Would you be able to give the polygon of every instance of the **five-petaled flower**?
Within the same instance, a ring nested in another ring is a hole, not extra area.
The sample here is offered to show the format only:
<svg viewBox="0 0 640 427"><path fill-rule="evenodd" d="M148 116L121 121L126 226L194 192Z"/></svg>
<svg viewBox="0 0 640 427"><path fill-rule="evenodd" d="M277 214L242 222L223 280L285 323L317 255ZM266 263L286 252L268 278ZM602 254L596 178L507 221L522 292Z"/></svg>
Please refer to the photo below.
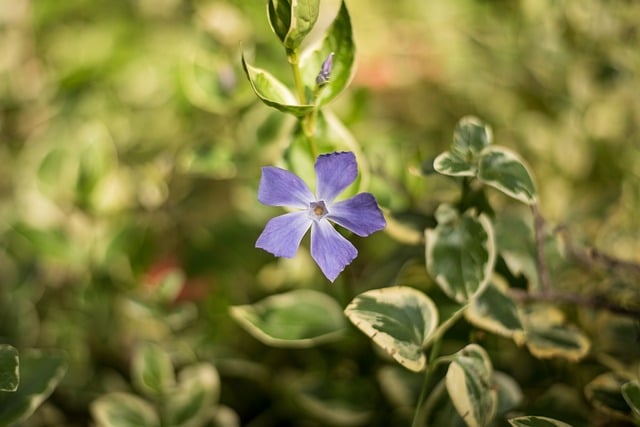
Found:
<svg viewBox="0 0 640 427"><path fill-rule="evenodd" d="M256 247L266 250L276 256L290 258L294 257L304 235L311 227L311 255L327 278L332 282L357 255L357 249L331 225L331 221L362 237L383 229L387 224L373 194L367 193L360 193L348 199L334 202L335 198L357 178L357 164L353 152L337 152L318 156L315 165L315 170L317 179L315 195L299 177L289 171L275 167L263 167L257 200L266 205L296 208L301 210L275 217L269 221L256 243Z"/></svg>

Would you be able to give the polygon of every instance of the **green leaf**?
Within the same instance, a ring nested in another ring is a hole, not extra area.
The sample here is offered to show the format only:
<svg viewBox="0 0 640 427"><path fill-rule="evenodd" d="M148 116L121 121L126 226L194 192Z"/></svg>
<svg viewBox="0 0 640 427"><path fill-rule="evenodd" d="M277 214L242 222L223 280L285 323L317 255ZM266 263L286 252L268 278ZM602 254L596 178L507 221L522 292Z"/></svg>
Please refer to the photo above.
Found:
<svg viewBox="0 0 640 427"><path fill-rule="evenodd" d="M296 116L301 117L310 112L315 108L313 105L299 105L295 97L286 86L270 73L260 68L254 67L247 63L243 54L242 59L243 67L253 89L258 98L267 105L277 109L280 111L292 114Z"/></svg>
<svg viewBox="0 0 640 427"><path fill-rule="evenodd" d="M168 402L169 425L176 427L195 427L204 425L206 420L210 415L210 410L217 404L220 391L220 379L217 371L214 366L208 363L201 363L196 365L188 366L181 371L178 378L178 385L175 390L171 392Z"/></svg>
<svg viewBox="0 0 640 427"><path fill-rule="evenodd" d="M335 300L323 293L313 290L301 289L269 297L253 305L235 306L231 308L231 315L246 331L265 344L277 347L302 348L314 346L319 343L333 340L342 334L346 327L341 309Z"/></svg>
<svg viewBox="0 0 640 427"><path fill-rule="evenodd" d="M417 372L425 368L427 361L423 350L425 345L438 324L438 315L436 307L429 297L416 289L404 286L395 286L365 292L354 298L344 311L346 315L352 323L360 329L399 363L407 369Z"/></svg>
<svg viewBox="0 0 640 427"><path fill-rule="evenodd" d="M435 171L441 174L449 176L475 176L477 172L477 169L475 165L471 164L462 158L449 151L446 151L437 156L433 163L433 167Z"/></svg>
<svg viewBox="0 0 640 427"><path fill-rule="evenodd" d="M43 352L32 350L21 354L19 368L20 385L14 393L0 393L0 425L7 425L20 423L32 415L42 402L48 398L64 375L67 369L66 357L59 352Z"/></svg>
<svg viewBox="0 0 640 427"><path fill-rule="evenodd" d="M169 354L158 345L150 342L145 342L139 344L136 348L133 356L131 369L132 381L141 392L151 396L164 395L175 383L174 369Z"/></svg>
<svg viewBox="0 0 640 427"><path fill-rule="evenodd" d="M524 333L522 324L520 318L520 313L517 305L506 293L506 285L499 286L494 282L490 282L483 292L471 301L470 305L465 312L465 317L471 324L489 331L512 339L521 344L524 340Z"/></svg>
<svg viewBox="0 0 640 427"><path fill-rule="evenodd" d="M267 12L270 24L273 31L287 49L292 50L298 48L306 35L311 31L317 20L319 13L319 0L269 0L267 6Z"/></svg>
<svg viewBox="0 0 640 427"><path fill-rule="evenodd" d="M315 102L319 107L325 105L343 91L350 81L353 73L355 58L355 47L350 16L346 4L342 1L341 6L335 19L325 35L320 46L310 48L302 54L300 63L303 81L308 88L316 88L316 79L323 63L330 53L334 52L333 64L328 83L319 88Z"/></svg>
<svg viewBox="0 0 640 427"><path fill-rule="evenodd" d="M19 383L19 357L17 349L7 344L0 344L0 391L4 391L13 392L17 390Z"/></svg>
<svg viewBox="0 0 640 427"><path fill-rule="evenodd" d="M622 395L625 400L635 414L636 416L640 416L640 383L637 381L631 381L622 385L621 390Z"/></svg>
<svg viewBox="0 0 640 427"><path fill-rule="evenodd" d="M512 427L572 427L571 425L557 420L545 417L537 416L522 416L524 417L513 418L508 420Z"/></svg>
<svg viewBox="0 0 640 427"><path fill-rule="evenodd" d="M481 153L478 172L478 178L486 184L491 186L501 191L507 195L526 204L532 204L536 202L536 190L530 173L527 167L524 163L514 152L502 147L489 147Z"/></svg>
<svg viewBox="0 0 640 427"><path fill-rule="evenodd" d="M626 417L631 415L631 409L621 390L626 383L628 379L614 372L607 372L596 377L585 386L585 394L590 403L600 411L613 416L622 416Z"/></svg>
<svg viewBox="0 0 640 427"><path fill-rule="evenodd" d="M453 141L451 147L452 154L472 164L475 163L474 159L477 158L481 151L492 142L492 133L490 127L486 125L478 118L471 116L464 116L457 124L454 130Z"/></svg>
<svg viewBox="0 0 640 427"><path fill-rule="evenodd" d="M93 418L96 422L98 427L156 427L160 426L160 420L154 409L149 403L137 396L127 393L116 392L104 395L100 397L92 403L90 408Z"/></svg>
<svg viewBox="0 0 640 427"><path fill-rule="evenodd" d="M497 391L498 395L498 401L496 414L503 414L508 412L519 406L522 402L523 398L523 393L518 383L511 376L499 371L494 371L493 379L494 381L494 387Z"/></svg>
<svg viewBox="0 0 640 427"><path fill-rule="evenodd" d="M497 393L493 386L493 369L489 357L483 348L475 344L470 344L454 355L448 369L445 380L448 393L457 411L469 427L480 427L487 426L494 416L497 408Z"/></svg>
<svg viewBox="0 0 640 427"><path fill-rule="evenodd" d="M426 263L428 272L447 295L460 303L465 303L483 291L488 284L494 265L496 255L492 225L488 218L483 214L476 216L471 213L466 213L461 216L453 215L449 213L445 216L443 211L452 212L445 204L440 206L437 213L439 224L435 229L429 229L425 230L426 242Z"/></svg>

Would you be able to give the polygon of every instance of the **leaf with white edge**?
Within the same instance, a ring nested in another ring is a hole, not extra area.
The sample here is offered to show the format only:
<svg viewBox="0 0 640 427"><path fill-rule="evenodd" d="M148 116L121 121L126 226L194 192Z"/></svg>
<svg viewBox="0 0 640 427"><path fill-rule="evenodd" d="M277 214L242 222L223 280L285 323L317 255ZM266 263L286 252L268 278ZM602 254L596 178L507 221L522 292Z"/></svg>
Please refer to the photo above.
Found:
<svg viewBox="0 0 640 427"><path fill-rule="evenodd" d="M211 408L215 407L218 401L220 392L220 379L217 371L214 366L208 363L201 363L186 367L179 374L177 387L171 393L168 402L167 410L169 419L169 425L176 427L195 427L204 425L206 420L210 415Z"/></svg>
<svg viewBox="0 0 640 427"><path fill-rule="evenodd" d="M590 340L574 326L565 324L562 312L556 308L548 305L538 304L529 306L522 312L522 317L525 333L526 344L530 352L537 358L563 357L571 361L577 361L583 358L588 354L590 347Z"/></svg>
<svg viewBox="0 0 640 427"><path fill-rule="evenodd" d="M564 422L549 418L545 417L537 416L522 416L524 417L512 418L507 421L514 427L572 427L571 425Z"/></svg>
<svg viewBox="0 0 640 427"><path fill-rule="evenodd" d="M440 222L436 228L425 230L426 244L426 265L429 273L448 296L461 303L465 303L483 291L488 284L495 262L496 255L493 228L488 218L483 214L477 216L470 213L466 213L461 216L456 216L445 222Z"/></svg>
<svg viewBox="0 0 640 427"><path fill-rule="evenodd" d="M498 400L497 392L493 386L493 368L489 357L483 348L475 344L470 344L452 356L452 360L450 364L445 378L446 388L455 408L469 427L480 427L487 426L494 416L496 412Z"/></svg>
<svg viewBox="0 0 640 427"><path fill-rule="evenodd" d="M609 372L599 375L586 385L585 390L585 395L591 404L600 411L613 416L622 416L626 417L631 415L631 408L624 397L621 389L627 383L628 378L614 372Z"/></svg>
<svg viewBox="0 0 640 427"><path fill-rule="evenodd" d="M269 0L267 6L267 13L272 30L278 37L284 46L290 50L298 48L307 34L311 31L318 18L319 12L319 0Z"/></svg>
<svg viewBox="0 0 640 427"><path fill-rule="evenodd" d="M500 284L494 280L475 298L471 302L468 309L465 312L465 317L471 324L494 333L513 339L518 343L522 343L524 339L524 334L523 327L521 322L519 309L513 299L507 295L506 285Z"/></svg>
<svg viewBox="0 0 640 427"><path fill-rule="evenodd" d="M319 46L312 46L301 55L300 63L302 76L305 86L315 92L315 104L319 106L325 105L345 89L352 77L355 60L355 47L350 16L346 4L342 0L337 16L327 31ZM334 54L331 69L327 83L316 89L316 79L321 69L323 63L332 52Z"/></svg>
<svg viewBox="0 0 640 427"><path fill-rule="evenodd" d="M436 157L433 163L433 167L435 171L441 174L449 176L475 176L477 173L477 168L475 165L471 164L462 158L447 150Z"/></svg>
<svg viewBox="0 0 640 427"><path fill-rule="evenodd" d="M247 63L243 54L242 59L243 67L253 89L258 98L267 105L277 109L280 111L292 114L296 116L301 117L310 112L315 108L313 105L300 105L294 96L286 86L270 73L260 68L254 67Z"/></svg>
<svg viewBox="0 0 640 427"><path fill-rule="evenodd" d="M17 349L7 344L0 344L0 391L4 391L13 392L17 390L19 383L19 357Z"/></svg>
<svg viewBox="0 0 640 427"><path fill-rule="evenodd" d="M432 300L423 293L413 288L402 286L394 286L365 292L355 297L345 309L345 313L351 322L361 330L400 364L411 371L418 372L425 368L427 361L423 350L425 345L435 330L438 323L438 312Z"/></svg>
<svg viewBox="0 0 640 427"><path fill-rule="evenodd" d="M635 415L640 417L640 383L637 381L631 381L622 385L621 390L622 395L625 400L635 414Z"/></svg>
<svg viewBox="0 0 640 427"><path fill-rule="evenodd" d="M502 147L488 147L481 154L478 171L478 178L486 184L491 186L499 190L505 194L517 200L530 205L536 203L536 191L532 176L524 162L514 152Z"/></svg>
<svg viewBox="0 0 640 427"><path fill-rule="evenodd" d="M40 405L46 400L56 387L66 372L67 368L66 357L61 352L53 351L47 352L32 350L30 351L22 352L20 356L19 371L20 384L17 390L11 393L0 393L0 425L7 425L18 424L31 416Z"/></svg>
<svg viewBox="0 0 640 427"><path fill-rule="evenodd" d="M98 427L158 427L161 425L159 417L155 410L149 403L137 396L127 393L117 392L104 395L100 397L91 404L90 409L92 416Z"/></svg>
<svg viewBox="0 0 640 427"><path fill-rule="evenodd" d="M300 289L268 297L261 301L252 305L244 305L231 307L231 315L243 328L261 342L275 347L304 348L336 339L345 331L346 327L341 308L335 300L323 293L314 290Z"/></svg>
<svg viewBox="0 0 640 427"><path fill-rule="evenodd" d="M136 347L132 360L131 372L132 376L132 381L140 391L147 395L156 396L165 394L169 389L175 385L175 381L174 368L169 354L161 347L157 344L149 342L143 342Z"/></svg>
<svg viewBox="0 0 640 427"><path fill-rule="evenodd" d="M472 116L464 116L457 124L454 130L453 141L451 145L451 152L455 155L462 159L466 159L470 163L475 163L475 159L485 147L491 144L492 140L492 133L490 127L477 118Z"/></svg>

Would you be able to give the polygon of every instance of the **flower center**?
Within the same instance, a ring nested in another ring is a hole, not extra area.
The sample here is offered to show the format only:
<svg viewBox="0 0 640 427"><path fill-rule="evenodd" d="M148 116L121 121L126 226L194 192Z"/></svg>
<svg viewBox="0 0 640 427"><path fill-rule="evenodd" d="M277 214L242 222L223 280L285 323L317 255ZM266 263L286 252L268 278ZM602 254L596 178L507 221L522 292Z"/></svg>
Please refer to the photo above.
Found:
<svg viewBox="0 0 640 427"><path fill-rule="evenodd" d="M311 218L318 220L322 219L328 212L324 201L319 201L315 202L311 202L310 205L310 210L309 210Z"/></svg>

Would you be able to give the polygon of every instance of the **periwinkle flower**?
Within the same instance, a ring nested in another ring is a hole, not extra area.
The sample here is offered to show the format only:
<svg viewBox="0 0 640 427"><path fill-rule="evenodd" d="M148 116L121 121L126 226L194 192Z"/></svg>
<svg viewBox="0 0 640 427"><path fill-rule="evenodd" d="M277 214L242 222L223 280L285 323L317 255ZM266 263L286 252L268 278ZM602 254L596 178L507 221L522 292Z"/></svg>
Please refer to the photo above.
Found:
<svg viewBox="0 0 640 427"><path fill-rule="evenodd" d="M333 66L333 62L334 52L331 52L323 62L321 66L321 70L319 72L316 78L316 82L318 86L322 86L329 82L330 77Z"/></svg>
<svg viewBox="0 0 640 427"><path fill-rule="evenodd" d="M336 152L318 156L315 165L317 182L315 195L301 179L291 172L277 167L263 167L257 200L266 205L296 208L300 210L270 219L256 243L256 247L266 250L276 256L290 258L294 257L304 235L311 227L311 255L327 278L332 282L357 255L357 249L334 228L330 221L339 225L361 237L367 236L386 227L386 222L374 196L369 193L360 193L348 199L334 202L335 198L357 178L357 164L353 152Z"/></svg>

